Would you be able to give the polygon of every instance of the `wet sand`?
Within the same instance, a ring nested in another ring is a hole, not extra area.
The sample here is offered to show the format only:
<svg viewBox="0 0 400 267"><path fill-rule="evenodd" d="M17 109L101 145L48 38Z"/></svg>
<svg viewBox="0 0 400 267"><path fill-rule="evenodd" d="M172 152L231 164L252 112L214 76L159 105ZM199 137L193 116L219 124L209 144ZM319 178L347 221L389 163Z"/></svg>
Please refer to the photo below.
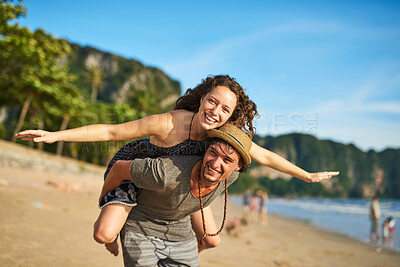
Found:
<svg viewBox="0 0 400 267"><path fill-rule="evenodd" d="M68 159L64 159L6 143L0 141L0 225L0 266L123 266L122 256L115 257L108 253L102 245L96 243L92 237L92 226L99 212L96 205L102 182L103 167L96 167ZM269 216L267 226L260 226L255 223L243 227L239 237L229 235L223 230L221 245L217 248L202 252L200 256L201 266L400 266L400 253L385 249L380 249L371 245L362 243L342 235L324 231L301 222ZM21 166L6 159L9 151L35 159L43 159L53 167L61 162L70 166L75 164L75 168L60 167L52 169L51 167L41 168L28 163ZM212 205L218 223L221 223L223 203L221 198ZM241 208L230 203L228 207L228 220L241 216Z"/></svg>

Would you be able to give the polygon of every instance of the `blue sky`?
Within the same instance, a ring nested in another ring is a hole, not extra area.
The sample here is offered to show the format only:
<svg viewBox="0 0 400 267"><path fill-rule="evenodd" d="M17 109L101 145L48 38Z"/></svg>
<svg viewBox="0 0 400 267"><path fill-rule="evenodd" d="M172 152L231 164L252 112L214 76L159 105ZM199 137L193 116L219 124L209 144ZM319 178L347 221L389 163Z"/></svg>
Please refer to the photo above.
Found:
<svg viewBox="0 0 400 267"><path fill-rule="evenodd" d="M42 28L54 35L82 45L88 45L110 52L141 61L145 65L158 67L182 84L182 91L195 86L209 74L229 74L241 84L258 107L261 116L256 122L258 134L276 135L299 132L348 144L352 143L364 150L373 149L380 151L386 147L400 148L400 1L193 1L75 1L25 0L24 4L28 9L27 16L20 23L33 29Z"/></svg>

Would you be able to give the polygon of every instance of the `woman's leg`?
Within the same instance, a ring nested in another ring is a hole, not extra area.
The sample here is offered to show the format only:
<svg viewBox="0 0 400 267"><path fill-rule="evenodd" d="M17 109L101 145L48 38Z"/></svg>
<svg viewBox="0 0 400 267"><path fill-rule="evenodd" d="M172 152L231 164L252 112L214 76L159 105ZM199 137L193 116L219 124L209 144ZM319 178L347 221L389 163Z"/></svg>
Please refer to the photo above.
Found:
<svg viewBox="0 0 400 267"><path fill-rule="evenodd" d="M118 248L117 237L119 233L124 225L127 218L132 208L132 207L126 205L120 204L110 204L104 207L103 207L97 220L94 225L94 231L93 236L96 241L101 244L105 244L106 248L113 254L117 256L119 251Z"/></svg>

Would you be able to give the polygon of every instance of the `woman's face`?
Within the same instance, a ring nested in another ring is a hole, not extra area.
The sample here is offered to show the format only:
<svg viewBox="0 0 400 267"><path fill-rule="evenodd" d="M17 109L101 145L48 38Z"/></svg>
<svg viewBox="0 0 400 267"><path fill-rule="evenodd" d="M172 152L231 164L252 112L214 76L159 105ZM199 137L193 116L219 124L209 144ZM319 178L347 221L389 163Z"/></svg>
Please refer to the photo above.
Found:
<svg viewBox="0 0 400 267"><path fill-rule="evenodd" d="M199 108L199 121L202 128L206 130L213 129L221 126L226 123L233 113L236 107L237 102L237 98L235 94L227 87L223 86L217 86L203 97Z"/></svg>

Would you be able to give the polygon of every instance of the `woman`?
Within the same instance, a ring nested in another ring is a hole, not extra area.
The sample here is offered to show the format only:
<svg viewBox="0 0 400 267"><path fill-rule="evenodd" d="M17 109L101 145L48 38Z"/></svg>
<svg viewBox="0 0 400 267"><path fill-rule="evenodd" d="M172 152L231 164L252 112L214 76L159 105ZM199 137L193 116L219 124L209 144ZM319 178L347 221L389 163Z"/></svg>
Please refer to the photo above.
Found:
<svg viewBox="0 0 400 267"><path fill-rule="evenodd" d="M40 130L29 130L18 133L17 137L38 142L52 143L58 141L82 142L93 141L111 141L135 139L150 136L150 139L145 139L134 141L122 148L111 161L106 171L105 176L116 160L123 159L130 160L140 157L155 157L169 154L180 155L194 154L201 155L205 152L202 142L206 140L206 131L219 127L228 121L241 128L250 135L254 135L253 119L257 114L256 105L249 99L242 88L235 80L228 76L220 75L212 77L208 77L194 89L190 89L181 97L177 100L174 110L166 113L149 116L138 120L116 125L93 125L57 132L48 132ZM107 249L115 255L118 253L116 238L124 223L135 201L135 186L130 182L123 185L103 198L101 202L102 209L98 219L95 224L94 236L96 241L106 244ZM262 164L309 182L317 182L338 174L333 172L315 173L309 173L294 165L276 154L253 143L250 154L255 161ZM200 213L192 214L192 224L197 236L202 236L201 218ZM208 227L209 231L217 230L209 207L205 209ZM216 246L219 242L219 237L207 237L200 248Z"/></svg>

